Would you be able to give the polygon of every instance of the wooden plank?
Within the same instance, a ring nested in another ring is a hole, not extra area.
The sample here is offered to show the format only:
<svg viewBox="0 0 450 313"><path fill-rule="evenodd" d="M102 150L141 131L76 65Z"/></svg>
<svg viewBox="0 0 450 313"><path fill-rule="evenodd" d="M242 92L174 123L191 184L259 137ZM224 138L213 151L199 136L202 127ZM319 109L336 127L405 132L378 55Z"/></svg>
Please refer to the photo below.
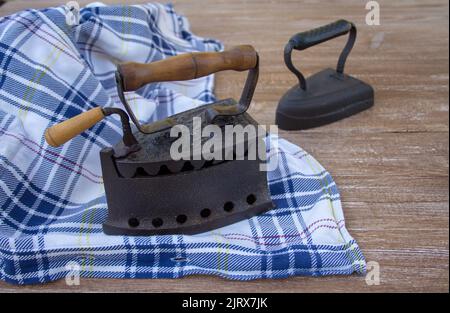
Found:
<svg viewBox="0 0 450 313"><path fill-rule="evenodd" d="M356 133L351 134L302 132L280 132L280 136L300 146L310 153L334 176L350 176L354 177L367 175L387 177L395 176L412 177L448 177L448 133L388 133L360 134Z"/></svg>
<svg viewBox="0 0 450 313"><path fill-rule="evenodd" d="M261 57L261 69L260 80L250 112L260 123L269 124L273 122L277 103L282 94L296 82L294 76L288 72L282 61L283 46L292 34L342 18L355 22L358 28L358 40L347 62L346 71L372 84L376 94L376 104L372 109L340 122L315 129L299 132L280 131L280 135L310 152L333 176L340 190L348 229L358 242L367 260L379 262L381 269L381 286L368 286L362 276L328 277L317 278L297 277L280 280L262 280L247 282L229 281L214 277L198 276L175 280L112 280L82 279L80 287L69 287L62 281L36 286L16 287L0 282L0 291L69 291L236 292L291 292L340 291L377 292L384 291L448 292L449 270L448 242L449 224L448 162L449 158L449 78L448 71L449 35L448 2L443 0L411 1L379 1L381 9L381 26L369 26L365 24L365 1L347 0L343 3L315 0L300 2L292 0L280 2L268 1L214 0L207 3L196 1L174 1L176 10L187 16L196 34L220 39L228 46L247 43L254 45ZM328 66L334 66L346 39L340 38L301 52L293 52L294 61L307 76ZM216 91L219 97L239 97L245 76L241 73L227 72L218 74ZM23 9L61 5L59 0L42 1L17 0L0 7L0 16ZM107 3L123 3L123 1L111 0Z"/></svg>

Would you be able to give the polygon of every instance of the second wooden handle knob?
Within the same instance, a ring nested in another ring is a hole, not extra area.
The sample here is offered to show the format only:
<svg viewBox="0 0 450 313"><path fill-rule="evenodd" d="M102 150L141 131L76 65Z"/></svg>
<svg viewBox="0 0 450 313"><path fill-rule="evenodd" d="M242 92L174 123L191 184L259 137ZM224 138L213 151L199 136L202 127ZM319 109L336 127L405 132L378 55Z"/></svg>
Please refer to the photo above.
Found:
<svg viewBox="0 0 450 313"><path fill-rule="evenodd" d="M45 139L48 144L54 147L57 147L63 144L77 135L90 128L103 119L105 116L101 107L97 107L85 112L84 112L69 119L60 123L54 125L46 130L45 135Z"/></svg>

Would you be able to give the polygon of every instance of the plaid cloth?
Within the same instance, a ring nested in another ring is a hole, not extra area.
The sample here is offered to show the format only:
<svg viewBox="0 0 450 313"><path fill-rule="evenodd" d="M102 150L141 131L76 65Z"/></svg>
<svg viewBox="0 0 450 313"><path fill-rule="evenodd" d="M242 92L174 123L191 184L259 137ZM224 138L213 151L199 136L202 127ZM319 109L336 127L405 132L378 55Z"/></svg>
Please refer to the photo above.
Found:
<svg viewBox="0 0 450 313"><path fill-rule="evenodd" d="M47 127L97 106L122 106L117 96L113 74L117 62L130 61L149 62L190 51L219 51L223 46L217 41L198 37L190 32L187 20L174 12L170 5L148 4L132 6L89 6L82 9L79 25L68 26L65 17L67 7L23 11L0 19L0 244L0 279L15 284L41 283L63 278L72 270L67 264L79 264L81 277L140 278L175 278L193 274L210 274L238 280L287 277L293 275L320 275L365 273L365 261L355 241L346 230L338 189L328 172L304 150L281 139L276 149L271 146L269 153L277 153L279 167L268 173L270 192L277 208L259 216L209 232L192 236L176 235L141 237L107 236L102 233L102 225L107 213L99 156L99 150L117 143L121 138L120 120L110 117L59 148L52 148L46 144L43 135ZM126 95L139 111L139 118L147 122L161 118L213 100L213 76L186 82L150 84L136 92Z"/></svg>

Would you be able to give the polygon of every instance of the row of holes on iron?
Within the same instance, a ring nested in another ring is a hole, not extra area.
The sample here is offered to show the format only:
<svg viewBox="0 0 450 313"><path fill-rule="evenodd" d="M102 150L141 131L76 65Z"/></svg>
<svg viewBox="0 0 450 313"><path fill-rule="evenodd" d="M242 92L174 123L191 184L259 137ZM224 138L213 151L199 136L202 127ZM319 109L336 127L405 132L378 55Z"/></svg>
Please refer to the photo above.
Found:
<svg viewBox="0 0 450 313"><path fill-rule="evenodd" d="M172 174L172 171L169 169L167 165L161 165L157 174L156 173L157 176L164 175ZM138 167L133 177L141 177L152 176L147 173L143 167ZM192 163L188 161L186 161L180 171L180 172L191 171L195 169ZM214 160L209 160L204 163L201 168L207 168L224 162L228 160L222 160L218 163L213 159ZM248 156L248 150L245 150L244 154L244 158ZM233 154L233 160L237 159L236 158L236 154L234 152Z"/></svg>
<svg viewBox="0 0 450 313"><path fill-rule="evenodd" d="M233 211L234 207L234 203L230 201L229 201L224 204L223 209L224 211L229 213ZM138 227L140 223L138 218L133 217L128 220L128 223L130 227L134 228ZM158 228L162 226L164 222L162 218L154 218L152 221L152 225L156 228ZM176 217L176 222L179 224L185 224L188 218L186 215L182 214ZM200 216L203 218L208 218L211 214L212 213L210 209L206 208L200 211ZM256 200L256 196L253 194L251 194L247 196L246 200L249 205L255 204Z"/></svg>
<svg viewBox="0 0 450 313"><path fill-rule="evenodd" d="M172 174L172 171L165 165L161 165L158 172L156 175L158 176ZM151 175L147 173L143 167L138 167L134 176L135 177L142 177L151 176ZM190 171L194 170L194 167L191 162L187 161L186 161L180 171L181 172ZM201 168L205 168L213 165L213 161L207 161Z"/></svg>

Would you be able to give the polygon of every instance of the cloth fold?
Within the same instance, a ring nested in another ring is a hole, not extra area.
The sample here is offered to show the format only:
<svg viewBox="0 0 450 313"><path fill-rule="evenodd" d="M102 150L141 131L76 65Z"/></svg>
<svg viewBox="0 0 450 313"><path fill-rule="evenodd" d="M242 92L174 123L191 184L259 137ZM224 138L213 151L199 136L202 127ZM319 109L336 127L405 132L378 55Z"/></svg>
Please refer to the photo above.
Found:
<svg viewBox="0 0 450 313"><path fill-rule="evenodd" d="M187 19L175 13L171 5L153 4L126 6L91 5L80 10L80 24L71 26L66 22L67 8L63 6L41 10L28 10L0 19L0 279L15 284L41 283L62 278L73 271L73 264L77 264L81 277L142 278L174 278L194 274L210 274L238 280L285 277L295 275L321 275L365 273L365 260L357 244L346 229L338 189L328 172L310 155L302 149L280 138L277 146L269 145L269 156L276 154L279 165L276 169L267 173L271 196L277 208L262 215L212 231L192 236L174 235L142 237L108 236L103 234L101 227L107 213L99 156L100 149L113 145L121 139L120 120L110 117L59 148L52 148L46 144L43 135L47 127L97 106L122 106L116 92L114 73L117 63L126 61L149 62L192 51L220 51L223 47L219 41L199 37L191 33ZM127 99L135 109L140 120L147 123L215 100L213 92L214 79L213 75L185 82L148 84L136 92L127 93ZM279 138L272 134L270 142Z"/></svg>

